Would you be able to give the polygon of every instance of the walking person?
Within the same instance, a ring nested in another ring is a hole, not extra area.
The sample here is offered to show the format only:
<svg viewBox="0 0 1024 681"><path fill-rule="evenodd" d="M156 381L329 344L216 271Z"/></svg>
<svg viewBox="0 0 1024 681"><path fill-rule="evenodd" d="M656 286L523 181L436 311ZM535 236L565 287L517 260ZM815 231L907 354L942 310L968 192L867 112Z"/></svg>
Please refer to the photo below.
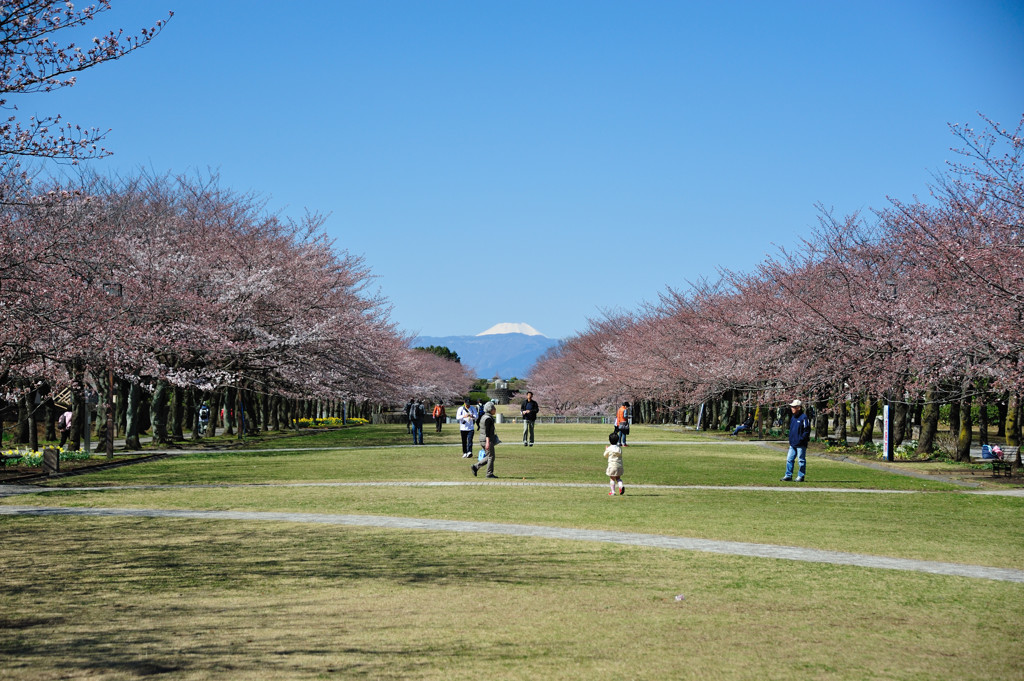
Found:
<svg viewBox="0 0 1024 681"><path fill-rule="evenodd" d="M201 437L205 437L208 427L210 415L210 408L204 403L198 408L198 435Z"/></svg>
<svg viewBox="0 0 1024 681"><path fill-rule="evenodd" d="M794 460L798 460L798 468L796 482L803 482L805 478L806 464L806 451L809 441L811 428L809 419L803 411L802 402L796 398L789 406L791 411L789 434L789 445L786 472L781 481L793 481Z"/></svg>
<svg viewBox="0 0 1024 681"><path fill-rule="evenodd" d="M420 399L416 399L409 408L409 420L411 427L411 431L413 438L413 444L423 445L423 422L425 410Z"/></svg>
<svg viewBox="0 0 1024 681"><path fill-rule="evenodd" d="M65 410L58 419L57 423L57 427L61 434L60 437L60 447L63 448L70 434L73 421L73 412L70 410Z"/></svg>
<svg viewBox="0 0 1024 681"><path fill-rule="evenodd" d="M414 400L410 399L406 404L404 408L404 413L406 416L407 433L411 433L411 429L412 425L409 415L411 413L411 409L414 404Z"/></svg>
<svg viewBox="0 0 1024 681"><path fill-rule="evenodd" d="M486 478L497 478L494 474L494 465L496 445L500 443L495 430L495 419L496 407L492 401L488 401L484 406L484 413L480 421L481 429L484 434L484 448L486 458L477 464L472 465L473 476L477 476L479 469L484 467L485 463L487 469Z"/></svg>
<svg viewBox="0 0 1024 681"><path fill-rule="evenodd" d="M521 406L521 411L523 419L523 446L533 446L534 442L534 430L536 418L539 411L539 405L533 398L533 393L528 391L526 395L526 399Z"/></svg>
<svg viewBox="0 0 1024 681"><path fill-rule="evenodd" d="M433 408L432 415L435 421L437 434L442 432L442 425L446 419L446 412L442 402L438 402Z"/></svg>
<svg viewBox="0 0 1024 681"><path fill-rule="evenodd" d="M615 424L615 428L619 435L619 440L618 444L622 446L627 446L626 438L629 433L631 415L629 409L629 402L623 402L616 412Z"/></svg>
<svg viewBox="0 0 1024 681"><path fill-rule="evenodd" d="M463 458L468 458L472 457L473 443L475 423L475 416L473 408L469 406L469 399L464 399L463 404L457 409L456 418L459 424L460 434L462 442L462 454Z"/></svg>
<svg viewBox="0 0 1024 681"><path fill-rule="evenodd" d="M619 433L613 431L609 436L609 443L604 452L604 457L608 459L606 473L610 481L610 488L609 495L615 495L617 490L619 495L624 495L625 491L625 486L621 479L623 474L622 450L619 444Z"/></svg>

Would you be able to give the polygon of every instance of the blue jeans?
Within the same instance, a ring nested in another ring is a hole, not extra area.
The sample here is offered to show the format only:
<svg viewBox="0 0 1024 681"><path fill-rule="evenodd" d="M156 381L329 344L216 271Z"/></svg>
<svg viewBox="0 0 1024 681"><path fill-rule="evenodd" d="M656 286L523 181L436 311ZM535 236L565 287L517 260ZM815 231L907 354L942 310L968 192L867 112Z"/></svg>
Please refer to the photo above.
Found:
<svg viewBox="0 0 1024 681"><path fill-rule="evenodd" d="M787 460L786 477L790 479L793 475L794 460L798 459L799 465L797 478L805 478L806 462L806 447L796 447L790 446L788 453Z"/></svg>
<svg viewBox="0 0 1024 681"><path fill-rule="evenodd" d="M523 441L524 445L528 444L533 444L534 440L534 431L535 421L526 419L524 419L523 424L524 425L523 432Z"/></svg>
<svg viewBox="0 0 1024 681"><path fill-rule="evenodd" d="M414 422L413 421L412 426L413 444L423 444L423 424Z"/></svg>

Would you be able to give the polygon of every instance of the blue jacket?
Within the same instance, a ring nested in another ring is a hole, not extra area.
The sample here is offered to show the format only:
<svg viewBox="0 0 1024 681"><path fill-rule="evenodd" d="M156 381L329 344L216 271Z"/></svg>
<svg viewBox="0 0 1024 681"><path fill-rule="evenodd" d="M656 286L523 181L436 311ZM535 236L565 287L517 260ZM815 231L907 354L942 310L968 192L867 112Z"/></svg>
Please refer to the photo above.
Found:
<svg viewBox="0 0 1024 681"><path fill-rule="evenodd" d="M810 421L804 411L800 411L798 414L790 416L789 443L791 447L795 447L806 448L809 442L811 427Z"/></svg>

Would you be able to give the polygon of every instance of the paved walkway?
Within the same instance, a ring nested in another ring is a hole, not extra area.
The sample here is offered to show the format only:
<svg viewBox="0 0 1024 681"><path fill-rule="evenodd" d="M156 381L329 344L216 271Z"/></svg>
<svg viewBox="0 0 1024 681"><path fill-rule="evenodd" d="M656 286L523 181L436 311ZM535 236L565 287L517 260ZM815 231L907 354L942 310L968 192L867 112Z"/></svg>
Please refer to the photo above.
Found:
<svg viewBox="0 0 1024 681"><path fill-rule="evenodd" d="M165 518L305 523L398 529L492 534L576 541L593 541L674 550L698 551L711 553L928 573L941 575L1024 583L1024 571L1018 570L866 555L795 547L677 537L637 533L481 522L376 516L271 512L217 511L104 508L9 506L0 506L0 515L77 516Z"/></svg>
<svg viewBox="0 0 1024 681"><path fill-rule="evenodd" d="M712 553L918 572L1020 583L1024 583L1024 570L1020 570L898 558L755 543L711 540L626 532L482 522L358 515L263 512L61 507L0 505L0 515L136 517L241 520L342 525L396 529L496 534L577 541L595 541L674 550L702 551ZM238 485L148 485L117 487L45 488L24 485L0 487L0 497L32 493L126 489L148 489L258 487L445 486L485 485L605 488L604 484L566 483L541 483L497 480L484 482L300 483ZM721 491L764 492L823 492L889 494L921 494L925 492L901 490L841 490L790 485L783 487L742 487L631 485L629 489L707 489ZM1024 490L1008 490L1002 494L1024 497ZM963 494L989 494L993 493L970 491Z"/></svg>
<svg viewBox="0 0 1024 681"><path fill-rule="evenodd" d="M85 508L0 505L0 515L50 515L211 519L309 523L436 531L483 533L580 541L596 541L659 548L897 570L1024 583L1024 570L1009 569L897 558L754 543L721 541L636 533L496 523L374 516L295 513L102 508ZM533 482L500 479L495 481L437 482L356 482L260 483L248 485L145 485L114 487L48 488L27 485L0 485L0 497L61 491L109 491L113 489L165 489L251 487L367 487L371 486L438 487L481 485L545 487L580 487L605 488L606 484ZM715 486L631 485L630 490L659 489L805 493L812 492L863 494L917 494L928 493L909 490L836 489L792 484L783 486ZM950 479L904 472L872 463L841 457L847 462L885 470L892 473L957 482ZM986 491L972 490L957 493L1024 497L1024 488ZM265 453L346 449L335 447L259 449ZM648 443L660 445L700 445L708 441L665 441ZM772 443L727 441L714 444L759 444L768 446ZM148 451L145 454L183 454L182 449L164 452ZM564 445L593 443L553 442L543 444ZM426 446L452 448L452 443ZM374 447L354 447L351 449L370 449Z"/></svg>

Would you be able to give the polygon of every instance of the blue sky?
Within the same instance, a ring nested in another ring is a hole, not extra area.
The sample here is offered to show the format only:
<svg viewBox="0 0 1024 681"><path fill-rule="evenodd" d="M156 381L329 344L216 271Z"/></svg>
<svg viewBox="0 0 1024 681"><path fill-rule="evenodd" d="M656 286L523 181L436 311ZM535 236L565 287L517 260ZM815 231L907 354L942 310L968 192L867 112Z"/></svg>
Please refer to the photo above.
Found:
<svg viewBox="0 0 1024 681"><path fill-rule="evenodd" d="M114 8L86 32L119 26L134 32L174 10L175 16L156 42L120 61L83 73L74 89L18 99L21 113L62 114L74 123L112 129L104 144L116 154L92 165L103 173L218 171L225 186L265 196L271 208L299 217L307 209L329 215L327 230L340 248L365 258L401 329L430 336L473 335L500 322L526 322L550 337L568 337L605 311L634 310L666 289L715 275L718 267L749 271L780 245L793 246L816 222L819 201L842 215L927 193L927 184L952 156L949 122L977 122L978 111L1012 127L1024 113L1024 4L991 0L884 2L428 1L319 1L267 4L232 0L114 0Z"/></svg>

